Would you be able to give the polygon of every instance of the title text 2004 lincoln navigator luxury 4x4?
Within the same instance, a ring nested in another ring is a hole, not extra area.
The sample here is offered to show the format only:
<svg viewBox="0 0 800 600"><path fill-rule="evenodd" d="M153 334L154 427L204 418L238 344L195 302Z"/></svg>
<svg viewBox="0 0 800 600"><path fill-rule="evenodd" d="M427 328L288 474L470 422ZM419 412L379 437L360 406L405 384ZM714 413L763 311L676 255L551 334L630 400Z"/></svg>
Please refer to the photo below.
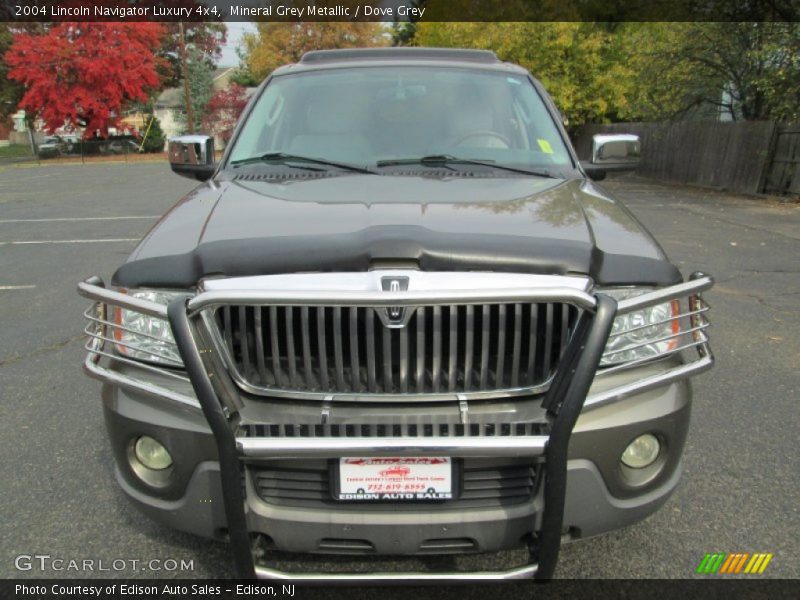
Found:
<svg viewBox="0 0 800 600"><path fill-rule="evenodd" d="M677 486L690 410L690 376L712 366L702 292L712 286L711 278L697 273L685 280L633 215L593 182L609 169L630 167L638 158L639 142L634 136L596 136L591 163L580 165L549 96L527 72L484 51L379 49L314 52L272 74L256 93L218 164L209 137L191 136L170 140L170 160L174 171L206 182L178 202L150 231L105 288L97 277L79 284L79 292L90 299L86 371L103 382L102 399L120 486L144 512L168 525L201 535L229 540L239 576L274 578L551 578L562 539L590 536L634 523L656 510ZM527 547L530 561L506 571L381 573L287 571L270 564L271 551L408 556L499 551Z"/></svg>

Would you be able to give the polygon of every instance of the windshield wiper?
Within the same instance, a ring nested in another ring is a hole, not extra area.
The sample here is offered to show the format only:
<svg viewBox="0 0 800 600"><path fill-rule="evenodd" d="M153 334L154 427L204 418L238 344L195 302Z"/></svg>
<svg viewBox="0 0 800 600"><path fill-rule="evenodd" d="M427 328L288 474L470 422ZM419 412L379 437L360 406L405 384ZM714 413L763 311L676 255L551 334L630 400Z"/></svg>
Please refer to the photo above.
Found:
<svg viewBox="0 0 800 600"><path fill-rule="evenodd" d="M374 172L366 168L354 165L310 157L290 154L282 152L271 152L239 160L231 161L230 165L237 166L262 162L267 163L286 164L293 161L338 168L349 171L370 174L375 174ZM309 167L300 167L304 169Z"/></svg>
<svg viewBox="0 0 800 600"><path fill-rule="evenodd" d="M375 165L379 168L400 165L411 165L415 164L435 166L446 166L452 164L478 165L503 170L547 178L561 179L560 178L546 171L537 171L508 166L496 163L490 160L460 158L452 155L442 154L438 155L429 155L418 158L396 159L390 159L378 161Z"/></svg>

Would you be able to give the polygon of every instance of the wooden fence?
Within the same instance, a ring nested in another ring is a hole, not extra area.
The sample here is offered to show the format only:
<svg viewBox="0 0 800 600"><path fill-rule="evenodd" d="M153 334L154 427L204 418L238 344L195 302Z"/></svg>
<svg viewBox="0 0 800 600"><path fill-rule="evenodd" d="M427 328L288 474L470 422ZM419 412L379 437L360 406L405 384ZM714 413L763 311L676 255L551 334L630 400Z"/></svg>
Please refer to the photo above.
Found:
<svg viewBox="0 0 800 600"><path fill-rule="evenodd" d="M642 174L662 180L726 189L743 193L800 194L800 125L788 125L765 121L733 122L703 122L683 121L670 123L620 123L604 125L590 124L578 129L573 138L579 157L583 160L590 158L592 135L599 133L630 133L639 135L642 143L642 164L639 170Z"/></svg>
<svg viewBox="0 0 800 600"><path fill-rule="evenodd" d="M792 125L782 124L777 127L774 138L774 142L770 152L770 159L764 183L764 192L776 194L793 194L800 195L800 125L796 124Z"/></svg>

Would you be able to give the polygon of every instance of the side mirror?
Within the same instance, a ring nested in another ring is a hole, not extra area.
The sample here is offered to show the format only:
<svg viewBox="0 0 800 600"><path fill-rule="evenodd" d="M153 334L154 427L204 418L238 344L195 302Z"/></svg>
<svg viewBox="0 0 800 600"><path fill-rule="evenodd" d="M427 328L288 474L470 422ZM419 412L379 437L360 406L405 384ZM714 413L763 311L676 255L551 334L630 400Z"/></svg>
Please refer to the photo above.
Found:
<svg viewBox="0 0 800 600"><path fill-rule="evenodd" d="M641 147L639 136L630 134L599 134L593 136L592 145L592 156L590 162L582 162L583 167L589 177L596 180L604 179L608 171L624 171L635 170L640 165Z"/></svg>
<svg viewBox="0 0 800 600"><path fill-rule="evenodd" d="M214 143L212 137L205 135L186 135L168 138L168 153L170 165L173 172L182 176L204 181L210 178L215 169L214 158Z"/></svg>

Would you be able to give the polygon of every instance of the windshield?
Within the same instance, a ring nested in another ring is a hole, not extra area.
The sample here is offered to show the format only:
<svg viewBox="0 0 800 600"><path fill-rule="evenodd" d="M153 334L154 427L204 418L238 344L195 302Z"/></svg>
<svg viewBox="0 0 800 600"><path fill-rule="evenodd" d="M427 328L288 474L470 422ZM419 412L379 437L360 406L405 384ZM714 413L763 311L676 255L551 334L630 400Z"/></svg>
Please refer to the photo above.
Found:
<svg viewBox="0 0 800 600"><path fill-rule="evenodd" d="M237 139L229 157L229 165L273 152L301 156L372 168L390 165L393 160L412 160L435 155L471 159L525 169L557 169L572 166L572 161L553 120L530 80L522 75L455 68L421 66L417 67L349 68L276 76L263 92Z"/></svg>

